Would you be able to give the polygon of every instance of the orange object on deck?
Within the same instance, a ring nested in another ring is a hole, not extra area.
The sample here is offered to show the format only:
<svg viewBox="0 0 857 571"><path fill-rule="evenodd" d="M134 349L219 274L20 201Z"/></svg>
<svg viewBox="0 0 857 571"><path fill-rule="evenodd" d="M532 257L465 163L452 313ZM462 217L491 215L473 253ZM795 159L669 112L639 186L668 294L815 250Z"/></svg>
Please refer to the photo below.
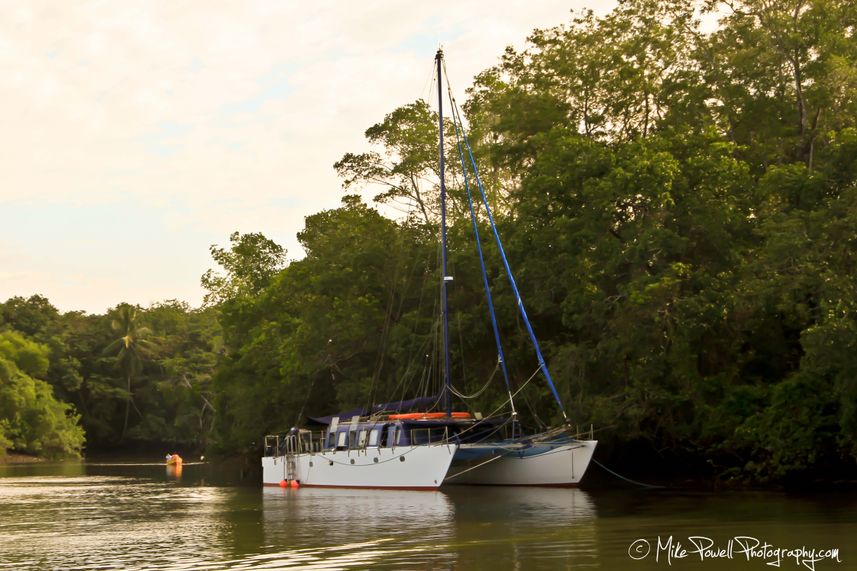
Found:
<svg viewBox="0 0 857 571"><path fill-rule="evenodd" d="M408 413L394 414L387 416L391 420L432 420L448 418L446 414L442 412L426 413L416 412L418 413ZM451 412L451 418L456 419L467 419L472 417L469 412Z"/></svg>
<svg viewBox="0 0 857 571"><path fill-rule="evenodd" d="M182 465L183 459L177 454L172 454L167 457L166 461L166 465L171 466L178 466Z"/></svg>

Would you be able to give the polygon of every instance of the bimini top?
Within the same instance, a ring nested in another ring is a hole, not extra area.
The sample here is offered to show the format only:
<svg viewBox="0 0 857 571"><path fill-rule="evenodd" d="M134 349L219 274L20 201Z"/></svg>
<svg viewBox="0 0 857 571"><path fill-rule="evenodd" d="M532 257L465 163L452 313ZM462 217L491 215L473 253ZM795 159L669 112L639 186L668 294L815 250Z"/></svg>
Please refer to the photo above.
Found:
<svg viewBox="0 0 857 571"><path fill-rule="evenodd" d="M333 418L345 419L349 420L355 416L364 416L383 412L398 413L408 412L417 409L421 409L426 410L439 402L440 397L436 395L434 396L422 397L406 400L396 401L375 405L369 409L364 407L320 417L308 417L308 422L320 425L329 425Z"/></svg>

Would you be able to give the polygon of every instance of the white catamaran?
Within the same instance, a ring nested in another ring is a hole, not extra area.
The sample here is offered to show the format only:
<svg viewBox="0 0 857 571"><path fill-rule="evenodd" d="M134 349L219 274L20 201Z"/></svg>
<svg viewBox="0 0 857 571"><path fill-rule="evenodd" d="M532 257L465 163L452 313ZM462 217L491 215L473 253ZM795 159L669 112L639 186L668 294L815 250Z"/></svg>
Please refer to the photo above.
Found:
<svg viewBox="0 0 857 571"><path fill-rule="evenodd" d="M483 283L497 349L498 366L505 380L510 410L509 415L485 417L452 411L452 395L458 392L453 388L449 352L447 286L452 280L447 271L446 192L444 177L443 107L442 100L443 55L440 49L435 57L437 66L441 224L441 313L444 360L444 388L440 396L391 403L312 420L317 430L310 428L294 429L286 436L267 436L262 464L264 485L286 485L402 489L436 489L444 483L479 485L536 486L576 486L586 472L597 443L592 437L581 439L574 434L538 344L504 251L455 102L450 93L451 113L482 273ZM465 152L521 316L534 349L538 367L530 380L541 373L551 390L564 420L563 426L522 436L488 282L465 158ZM430 410L438 404L442 405L443 412Z"/></svg>
<svg viewBox="0 0 857 571"><path fill-rule="evenodd" d="M264 485L406 489L436 489L442 484L458 447L443 429L410 424L405 420L383 415L371 418L355 415L349 423L339 424L339 417L334 416L325 430L300 429L282 437L266 436L266 453L262 460Z"/></svg>

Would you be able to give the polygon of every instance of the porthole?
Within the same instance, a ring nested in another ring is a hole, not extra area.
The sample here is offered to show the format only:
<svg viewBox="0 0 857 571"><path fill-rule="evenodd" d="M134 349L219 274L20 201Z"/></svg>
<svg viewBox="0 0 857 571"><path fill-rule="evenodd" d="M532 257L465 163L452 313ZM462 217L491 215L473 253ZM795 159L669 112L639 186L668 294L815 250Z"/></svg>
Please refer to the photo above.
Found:
<svg viewBox="0 0 857 571"><path fill-rule="evenodd" d="M400 462L404 462L405 460L405 456L403 455L399 457Z"/></svg>
<svg viewBox="0 0 857 571"><path fill-rule="evenodd" d="M373 459L374 463L378 463L379 461L380 460L376 457Z"/></svg>
<svg viewBox="0 0 857 571"><path fill-rule="evenodd" d="M313 463L311 460L309 463L309 467L313 467Z"/></svg>
<svg viewBox="0 0 857 571"><path fill-rule="evenodd" d="M353 465L355 462L354 458L353 460L352 458L350 461L350 465L351 464Z"/></svg>
<svg viewBox="0 0 857 571"><path fill-rule="evenodd" d="M329 462L329 466L333 466L334 464L334 463L331 459Z"/></svg>

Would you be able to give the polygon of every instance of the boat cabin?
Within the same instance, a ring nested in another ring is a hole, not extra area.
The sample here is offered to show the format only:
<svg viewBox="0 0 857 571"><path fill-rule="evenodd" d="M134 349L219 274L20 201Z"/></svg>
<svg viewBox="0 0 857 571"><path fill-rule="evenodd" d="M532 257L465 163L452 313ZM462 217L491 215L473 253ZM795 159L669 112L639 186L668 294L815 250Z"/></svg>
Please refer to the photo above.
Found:
<svg viewBox="0 0 857 571"><path fill-rule="evenodd" d="M264 456L279 456L298 453L318 453L336 451L365 450L371 448L393 448L401 446L426 445L440 445L458 442L460 433L468 426L472 426L473 420L451 419L411 419L367 418L354 416L350 422L340 423L338 417L333 417L327 428L322 430L294 429L285 436L266 436Z"/></svg>
<svg viewBox="0 0 857 571"><path fill-rule="evenodd" d="M347 450L373 448L393 448L397 446L433 444L443 444L452 440L459 431L459 422L384 420L364 421L353 419L349 424L339 424L335 419L324 433L324 450Z"/></svg>

